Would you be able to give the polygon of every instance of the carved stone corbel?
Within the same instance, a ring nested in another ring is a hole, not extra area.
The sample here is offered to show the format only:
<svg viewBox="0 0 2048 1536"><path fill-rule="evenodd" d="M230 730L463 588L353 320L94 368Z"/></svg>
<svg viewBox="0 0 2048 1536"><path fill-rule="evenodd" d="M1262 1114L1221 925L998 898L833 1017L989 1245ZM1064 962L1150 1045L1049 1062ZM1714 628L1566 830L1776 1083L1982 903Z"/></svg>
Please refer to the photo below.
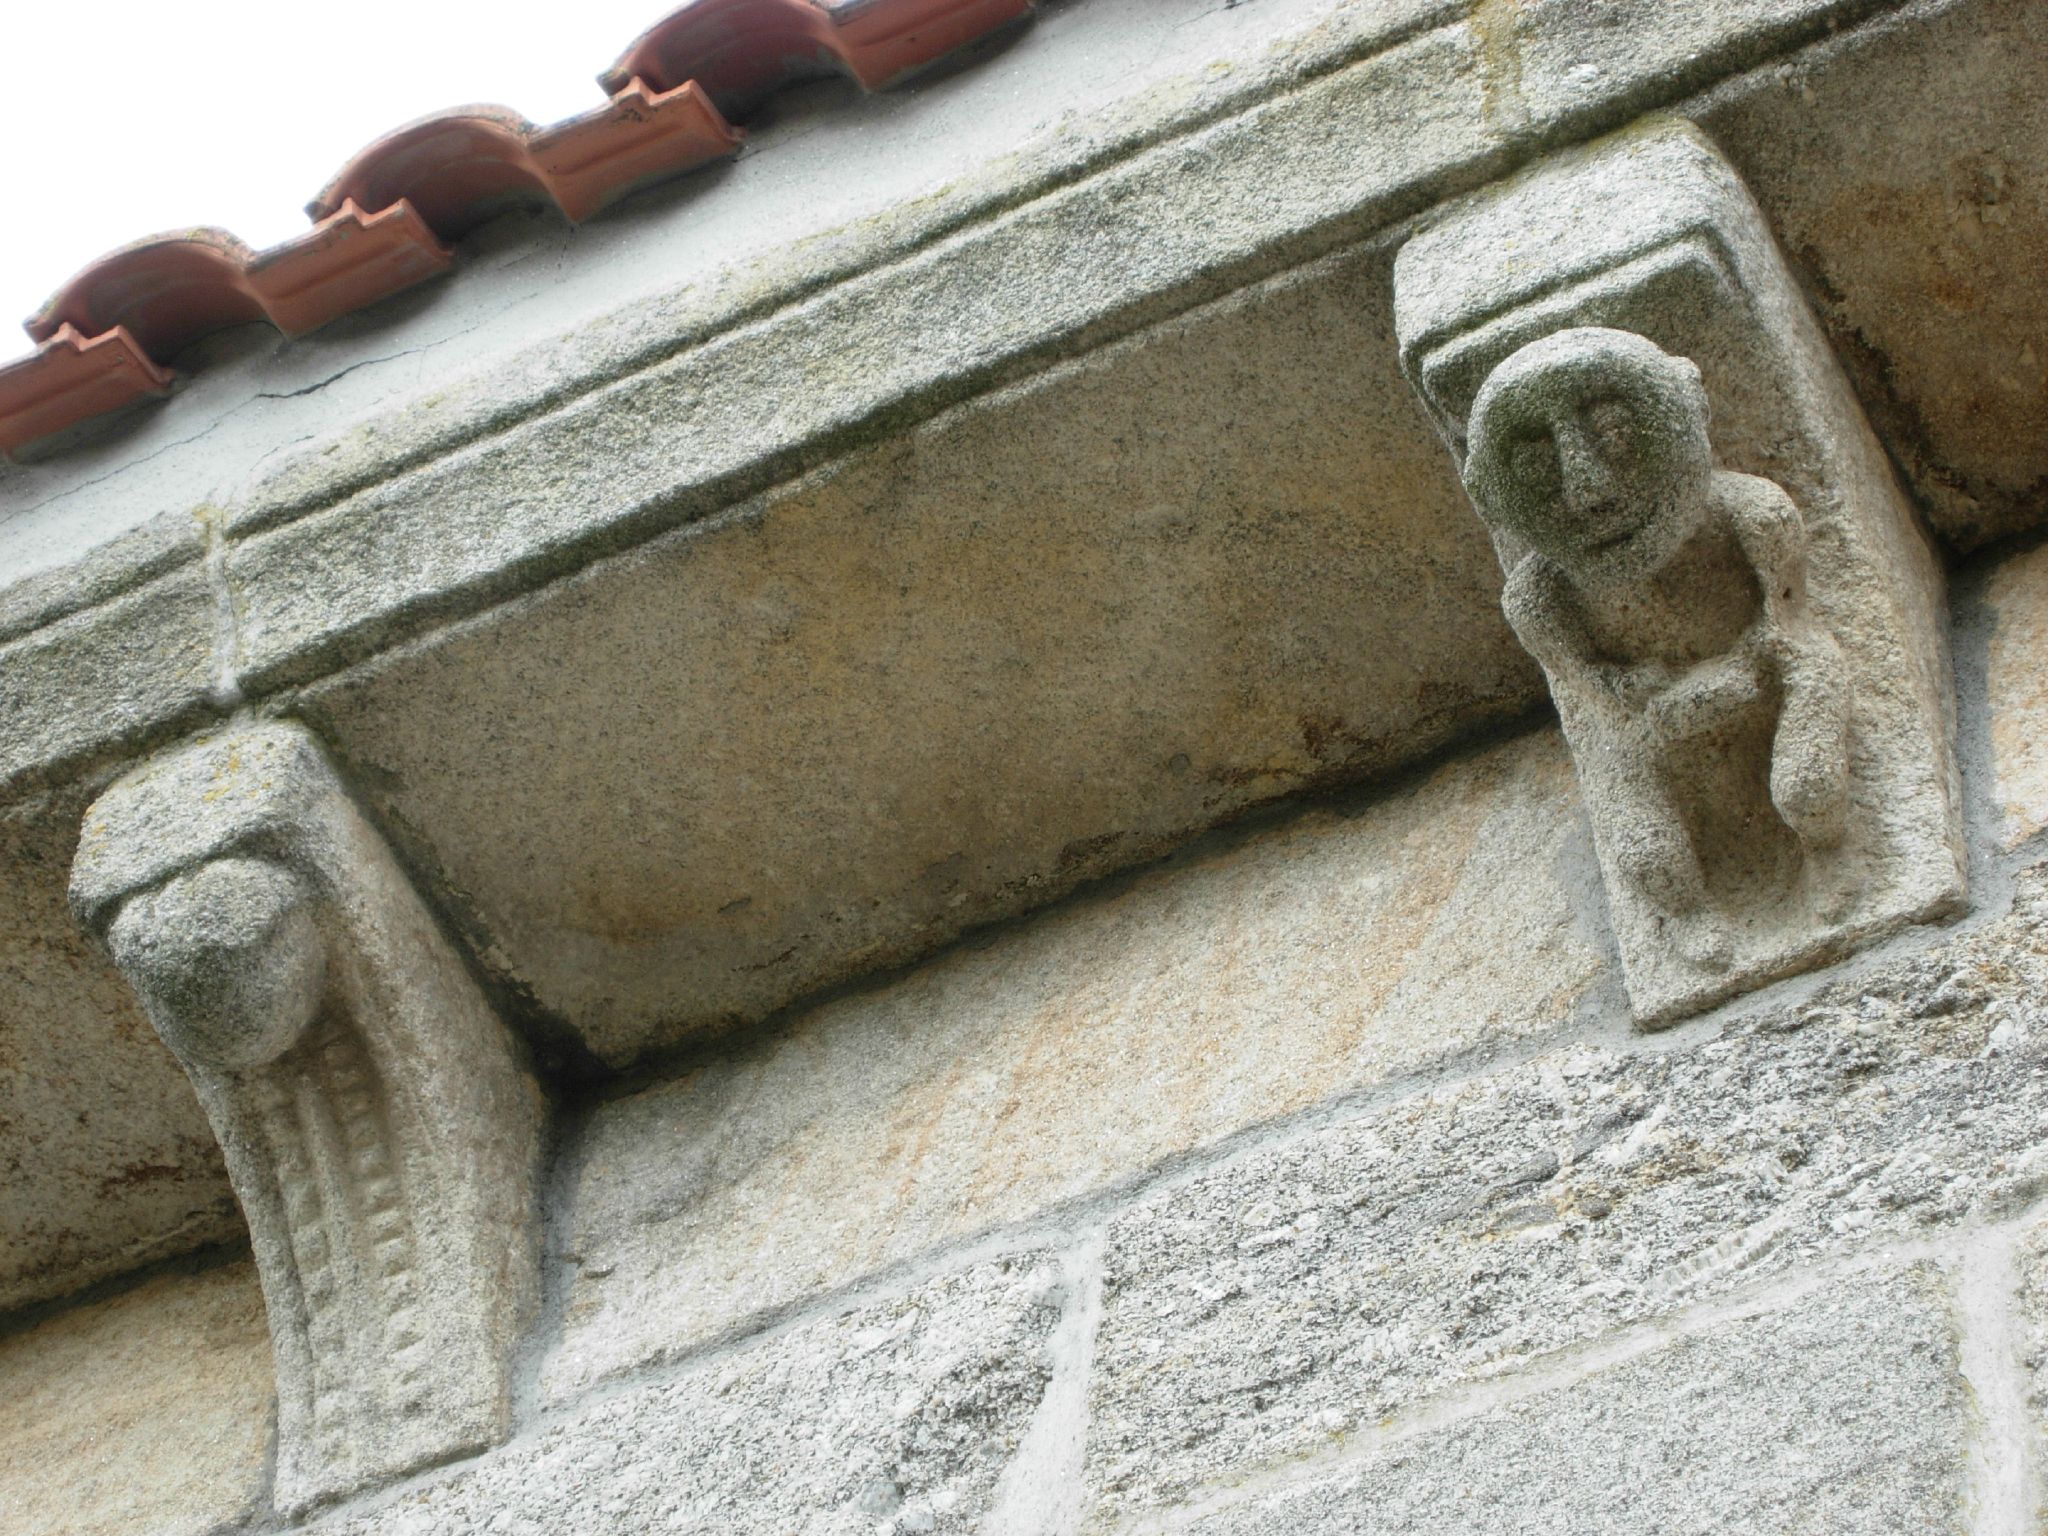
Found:
<svg viewBox="0 0 2048 1536"><path fill-rule="evenodd" d="M537 1184L544 1106L519 1049L380 838L354 806L316 740L297 726L263 723L180 748L120 780L87 812L70 888L77 917L102 939L189 1076L220 1140L258 1260L278 1372L277 1504L293 1514L361 1486L491 1444L507 1432L509 1350L537 1301Z"/></svg>
<svg viewBox="0 0 2048 1536"><path fill-rule="evenodd" d="M1398 253L1394 305L1404 369L1449 446L1503 562L1507 616L1547 674L1585 796L1629 993L1643 1022L1667 1020L1835 955L1877 934L1960 908L1964 874L1943 578L1886 458L1754 203L1719 153L1687 122L1661 118L1547 162L1455 205Z"/></svg>

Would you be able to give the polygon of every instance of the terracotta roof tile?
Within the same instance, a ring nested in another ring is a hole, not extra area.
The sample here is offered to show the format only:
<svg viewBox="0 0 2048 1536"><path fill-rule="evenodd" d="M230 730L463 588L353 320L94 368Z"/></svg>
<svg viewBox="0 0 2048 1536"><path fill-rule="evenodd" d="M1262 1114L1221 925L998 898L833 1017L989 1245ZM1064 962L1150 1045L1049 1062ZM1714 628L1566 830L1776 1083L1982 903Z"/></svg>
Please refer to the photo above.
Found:
<svg viewBox="0 0 2048 1536"><path fill-rule="evenodd" d="M264 302L266 317L288 336L304 335L346 312L364 306L448 269L453 257L409 202L401 197L369 215L349 199L305 235L254 256L247 269L251 285Z"/></svg>
<svg viewBox="0 0 2048 1536"><path fill-rule="evenodd" d="M168 390L172 375L154 364L125 329L117 326L89 339L65 324L31 356L0 368L0 451L9 452L92 416Z"/></svg>
<svg viewBox="0 0 2048 1536"><path fill-rule="evenodd" d="M743 112L782 84L827 73L849 74L868 90L880 90L963 45L1025 16L1032 0L691 0L644 33L598 81L611 92L636 77L662 89L693 78L727 111Z"/></svg>
<svg viewBox="0 0 2048 1536"><path fill-rule="evenodd" d="M581 221L640 184L688 171L733 152L741 138L693 81L657 95L634 79L603 107L543 130L503 107L463 107L423 118L380 139L358 154L307 208L315 219L328 216L351 200L372 208L407 199L436 234L452 240L510 205L552 204L572 221Z"/></svg>
<svg viewBox="0 0 2048 1536"><path fill-rule="evenodd" d="M611 99L591 112L542 128L497 105L459 108L422 118L379 139L357 154L307 207L316 224L306 234L259 253L221 229L195 229L143 240L104 256L76 274L25 325L39 352L0 370L0 452L8 453L97 414L168 389L173 377L164 364L193 341L220 327L262 320L295 337L448 269L452 259L446 244L510 205L550 205L579 222L628 192L731 154L742 138L724 114L743 112L783 85L824 73L848 74L869 90L880 89L1030 12L1033 0L688 0L638 39L601 79Z"/></svg>
<svg viewBox="0 0 2048 1536"><path fill-rule="evenodd" d="M152 357L169 358L204 334L224 326L266 319L289 337L302 335L339 316L446 270L452 257L408 204L401 199L368 216L349 201L303 235L259 254L225 231L202 229L151 238L110 253L82 270L24 324L32 339L43 341L68 325L88 335L123 326Z"/></svg>

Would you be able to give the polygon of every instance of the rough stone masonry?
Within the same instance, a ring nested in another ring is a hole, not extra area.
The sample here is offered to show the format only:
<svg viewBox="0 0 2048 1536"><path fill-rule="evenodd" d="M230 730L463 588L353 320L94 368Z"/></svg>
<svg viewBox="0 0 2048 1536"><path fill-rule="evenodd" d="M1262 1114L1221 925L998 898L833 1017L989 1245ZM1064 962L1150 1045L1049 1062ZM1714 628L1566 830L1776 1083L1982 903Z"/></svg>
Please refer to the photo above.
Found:
<svg viewBox="0 0 2048 1536"><path fill-rule="evenodd" d="M711 178L642 192L584 226L514 209L462 239L449 276L296 340L227 330L197 345L168 396L0 463L0 1391L0 1536L664 1533L2048 1533L2048 557L2038 545L2048 483L2048 12L2031 0L1045 0L1032 19L887 92L819 80L758 103L742 154Z"/></svg>

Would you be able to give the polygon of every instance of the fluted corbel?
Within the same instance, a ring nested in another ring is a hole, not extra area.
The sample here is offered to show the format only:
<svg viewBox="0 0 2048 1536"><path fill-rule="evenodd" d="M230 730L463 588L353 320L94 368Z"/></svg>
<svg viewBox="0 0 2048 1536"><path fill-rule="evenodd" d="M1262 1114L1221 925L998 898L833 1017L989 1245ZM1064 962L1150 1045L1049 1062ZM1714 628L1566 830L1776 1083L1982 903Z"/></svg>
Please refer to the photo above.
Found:
<svg viewBox="0 0 2048 1536"><path fill-rule="evenodd" d="M520 1050L384 843L352 803L320 745L299 726L270 723L242 727L171 752L118 781L87 813L71 881L74 912L103 941L190 1078L220 1140L260 1267L278 1374L277 1502L288 1513L499 1440L508 1426L510 1349L537 1301L537 1183L544 1105Z"/></svg>

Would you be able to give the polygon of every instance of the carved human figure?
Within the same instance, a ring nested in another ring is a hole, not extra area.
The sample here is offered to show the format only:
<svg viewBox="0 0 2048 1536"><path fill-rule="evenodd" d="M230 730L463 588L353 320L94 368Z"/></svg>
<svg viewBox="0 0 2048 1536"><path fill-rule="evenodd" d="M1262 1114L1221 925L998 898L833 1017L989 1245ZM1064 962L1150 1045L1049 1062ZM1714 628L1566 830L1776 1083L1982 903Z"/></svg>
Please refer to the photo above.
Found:
<svg viewBox="0 0 2048 1536"><path fill-rule="evenodd" d="M1732 938L1716 892L1757 875L1773 845L1785 850L1765 879L1790 874L1829 917L1848 899L1825 857L1842 841L1849 804L1847 673L1838 644L1807 599L1807 536L1798 507L1775 482L1718 468L1708 436L1708 401L1697 367L1631 332L1578 326L1527 344L1499 365L1480 389L1470 413L1464 483L1510 564L1503 605L1515 632L1544 667L1574 751L1605 862L1665 917L1678 951L1703 968L1726 967Z"/></svg>

